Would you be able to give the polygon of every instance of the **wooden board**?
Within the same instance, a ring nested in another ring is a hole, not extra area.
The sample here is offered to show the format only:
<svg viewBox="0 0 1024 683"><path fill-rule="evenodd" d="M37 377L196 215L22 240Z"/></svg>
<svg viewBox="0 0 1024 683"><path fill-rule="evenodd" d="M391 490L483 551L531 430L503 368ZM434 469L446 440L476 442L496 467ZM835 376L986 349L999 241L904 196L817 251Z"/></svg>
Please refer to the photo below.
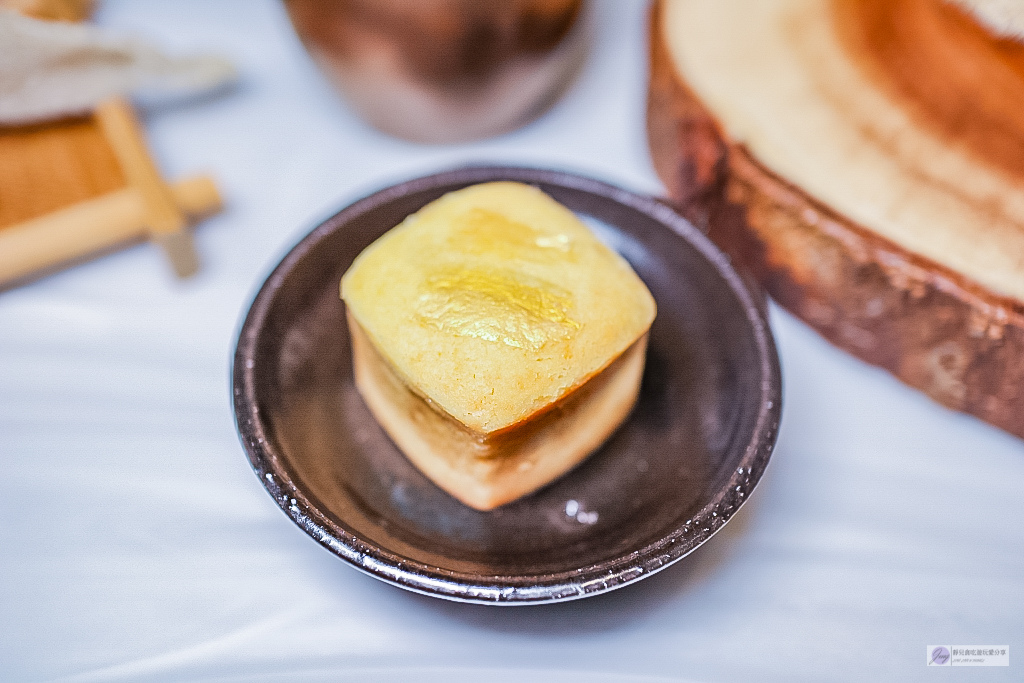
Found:
<svg viewBox="0 0 1024 683"><path fill-rule="evenodd" d="M124 187L126 183L112 149L93 118L89 116L41 125L14 127L0 127L0 229L43 215Z"/></svg>

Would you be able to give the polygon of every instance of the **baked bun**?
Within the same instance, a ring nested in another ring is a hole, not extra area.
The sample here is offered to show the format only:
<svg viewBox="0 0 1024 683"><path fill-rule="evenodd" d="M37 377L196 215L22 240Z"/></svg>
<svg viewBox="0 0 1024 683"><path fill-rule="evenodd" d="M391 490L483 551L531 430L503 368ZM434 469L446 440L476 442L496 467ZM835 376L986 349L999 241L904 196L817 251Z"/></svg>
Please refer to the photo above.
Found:
<svg viewBox="0 0 1024 683"><path fill-rule="evenodd" d="M512 182L492 182L449 193L412 215L363 251L341 280L341 294L347 306L358 389L375 417L413 464L440 487L472 508L490 509L530 493L566 472L599 446L625 419L637 398L645 357L647 333L656 313L653 297L625 260L602 244L573 213L534 187Z"/></svg>

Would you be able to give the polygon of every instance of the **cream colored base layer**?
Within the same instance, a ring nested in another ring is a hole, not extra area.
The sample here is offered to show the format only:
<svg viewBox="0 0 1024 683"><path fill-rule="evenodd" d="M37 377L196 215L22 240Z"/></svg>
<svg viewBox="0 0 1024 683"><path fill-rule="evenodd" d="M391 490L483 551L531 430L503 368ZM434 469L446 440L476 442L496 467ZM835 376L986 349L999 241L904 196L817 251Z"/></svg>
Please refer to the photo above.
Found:
<svg viewBox="0 0 1024 683"><path fill-rule="evenodd" d="M349 315L356 385L368 407L391 438L415 466L441 488L466 505L481 510L489 510L533 492L567 472L600 446L625 419L637 400L646 355L647 337L646 333L609 366L550 409L501 432L487 435L473 432L411 390L395 374L373 346L357 322Z"/></svg>

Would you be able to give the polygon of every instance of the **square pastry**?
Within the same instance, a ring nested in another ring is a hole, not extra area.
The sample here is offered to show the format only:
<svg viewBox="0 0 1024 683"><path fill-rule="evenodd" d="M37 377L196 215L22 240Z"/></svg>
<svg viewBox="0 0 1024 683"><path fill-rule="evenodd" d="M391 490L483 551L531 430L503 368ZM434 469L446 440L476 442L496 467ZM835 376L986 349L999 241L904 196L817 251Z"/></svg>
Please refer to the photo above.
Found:
<svg viewBox="0 0 1024 683"><path fill-rule="evenodd" d="M341 294L347 306L357 388L376 419L411 462L431 480L466 505L485 511L519 498L551 482L587 457L623 422L636 402L645 360L647 334L656 312L653 296L623 258L600 242L572 212L535 187L514 182L491 182L449 193L414 213L363 251L341 280Z"/></svg>

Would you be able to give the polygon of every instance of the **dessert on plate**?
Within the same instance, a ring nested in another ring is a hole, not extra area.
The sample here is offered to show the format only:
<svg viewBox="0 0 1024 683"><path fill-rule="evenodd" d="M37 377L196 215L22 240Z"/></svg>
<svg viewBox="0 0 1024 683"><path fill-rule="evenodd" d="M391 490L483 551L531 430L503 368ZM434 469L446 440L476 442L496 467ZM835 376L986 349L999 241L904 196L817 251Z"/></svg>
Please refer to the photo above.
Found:
<svg viewBox="0 0 1024 683"><path fill-rule="evenodd" d="M655 302L644 284L623 258L600 242L574 214L535 187L513 182L490 182L449 193L416 212L365 249L343 276L340 293L346 304L357 388L376 419L412 463L437 485L468 506L486 511L527 494L558 478L593 452L624 420L636 402L644 365L648 330L655 316Z"/></svg>
<svg viewBox="0 0 1024 683"><path fill-rule="evenodd" d="M1024 437L1024 194L1024 4L999 0L659 0L653 9L648 134L656 169L684 213L759 278L774 298L837 345L887 370L947 405Z"/></svg>

